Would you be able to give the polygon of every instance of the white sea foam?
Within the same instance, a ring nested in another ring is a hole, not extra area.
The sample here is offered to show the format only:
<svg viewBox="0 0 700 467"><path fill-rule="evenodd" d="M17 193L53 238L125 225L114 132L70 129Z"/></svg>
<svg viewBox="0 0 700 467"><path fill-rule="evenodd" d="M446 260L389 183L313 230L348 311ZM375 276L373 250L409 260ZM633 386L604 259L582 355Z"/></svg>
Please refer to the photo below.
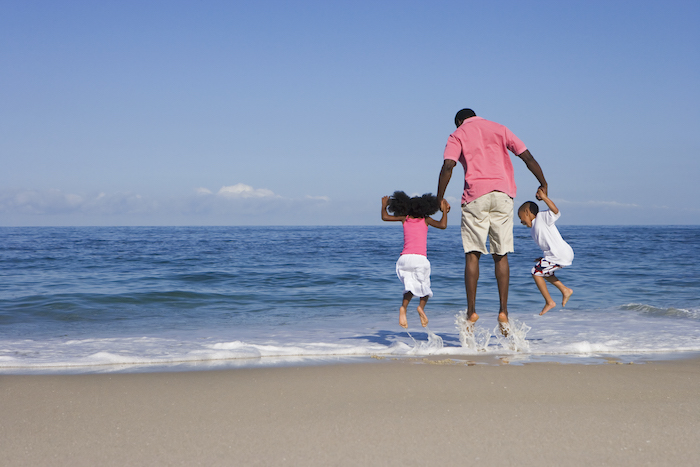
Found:
<svg viewBox="0 0 700 467"><path fill-rule="evenodd" d="M481 352L490 352L489 346L494 339L496 346L501 349L510 352L527 352L531 349L527 339L527 333L530 331L531 327L515 319L511 319L509 323L499 324L491 331L479 325L479 322L473 323L467 318L467 310L461 310L455 316L455 325L459 334L459 340L462 347L476 353Z"/></svg>
<svg viewBox="0 0 700 467"><path fill-rule="evenodd" d="M439 336L431 331L427 326L425 329L428 335L428 341L417 341L409 332L408 334L414 343L414 347L406 353L410 355L432 355L437 353L444 348L444 344L443 339Z"/></svg>
<svg viewBox="0 0 700 467"><path fill-rule="evenodd" d="M514 352L527 352L531 349L529 343L527 340L527 334L531 329L531 327L515 319L510 319L509 322L497 325L493 332L500 346L505 349Z"/></svg>
<svg viewBox="0 0 700 467"><path fill-rule="evenodd" d="M151 367L155 365L190 365L205 367L276 364L317 359L380 356L450 355L507 355L518 358L536 355L593 356L600 354L644 354L666 352L700 351L700 321L689 317L645 312L653 307L629 306L600 310L577 309L553 310L543 316L511 313L509 337L502 336L498 328L485 325L490 321L495 324L497 314L485 312L470 333L464 330L466 312L431 314L431 329L419 328L409 334L395 325L395 315L377 315L360 323L355 316L329 318L322 322L306 323L274 329L273 335L268 328L249 328L238 330L212 328L177 334L154 334L131 337L16 339L0 338L0 372L11 372L36 369L65 371L70 368L103 368L109 371Z"/></svg>
<svg viewBox="0 0 700 467"><path fill-rule="evenodd" d="M476 324L469 321L467 314L467 309L458 312L455 316L455 325L457 328L459 335L459 340L463 348L468 349L473 352L486 351L491 339L491 332L486 329L481 327Z"/></svg>

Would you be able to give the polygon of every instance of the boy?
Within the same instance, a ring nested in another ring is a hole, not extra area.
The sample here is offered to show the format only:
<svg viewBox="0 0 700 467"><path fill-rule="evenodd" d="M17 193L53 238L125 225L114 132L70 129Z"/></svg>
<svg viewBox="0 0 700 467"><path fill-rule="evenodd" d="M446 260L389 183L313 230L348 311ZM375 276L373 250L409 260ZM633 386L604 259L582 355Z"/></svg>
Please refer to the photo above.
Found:
<svg viewBox="0 0 700 467"><path fill-rule="evenodd" d="M562 306L566 304L573 293L572 289L566 287L554 274L557 269L571 265L574 257L573 249L562 238L554 223L560 216L559 211L554 203L548 198L546 193L540 188L537 192L537 197L546 203L549 208L548 211L539 212L539 208L537 204L531 201L525 202L517 211L522 224L530 228L532 237L544 253L544 257L536 259L537 263L533 268L531 272L538 288L546 302L540 314L541 315L556 307L556 303L552 299L548 291L545 280L551 283L561 291L563 297Z"/></svg>

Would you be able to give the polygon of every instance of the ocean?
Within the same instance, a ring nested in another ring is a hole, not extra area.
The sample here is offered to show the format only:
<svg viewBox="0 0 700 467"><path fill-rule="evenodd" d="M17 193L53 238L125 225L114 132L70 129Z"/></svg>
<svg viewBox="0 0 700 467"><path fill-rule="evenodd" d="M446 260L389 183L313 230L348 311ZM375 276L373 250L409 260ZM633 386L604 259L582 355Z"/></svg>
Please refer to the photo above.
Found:
<svg viewBox="0 0 700 467"><path fill-rule="evenodd" d="M430 321L428 329L421 328L415 308L417 300L411 303L408 332L397 325L402 288L393 268L402 248L402 228L397 222L375 226L291 227L124 227L0 228L0 373L79 373L208 369L344 361L361 359L435 355L456 356L491 355L517 362L550 361L596 363L612 358L621 361L679 357L700 351L700 226L559 226L560 231L575 251L574 263L556 274L574 293L566 307L538 316L544 303L529 273L535 258L542 255L524 226L515 225L515 253L509 254L511 275L509 301L512 334L506 339L496 331L498 301L491 257L483 255L476 308L481 317L472 336L461 335L457 325L466 307L463 277L464 259L458 225L429 230L428 245L433 295L425 309ZM550 285L551 296L559 302L562 296Z"/></svg>

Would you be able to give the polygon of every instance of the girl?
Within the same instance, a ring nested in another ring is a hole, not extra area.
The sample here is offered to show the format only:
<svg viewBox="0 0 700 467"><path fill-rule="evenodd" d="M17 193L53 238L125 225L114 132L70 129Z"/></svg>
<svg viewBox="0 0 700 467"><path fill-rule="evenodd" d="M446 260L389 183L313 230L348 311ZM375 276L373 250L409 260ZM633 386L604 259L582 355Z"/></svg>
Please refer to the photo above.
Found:
<svg viewBox="0 0 700 467"><path fill-rule="evenodd" d="M430 288L430 264L427 258L427 236L428 226L445 229L447 225L447 214L450 205L444 200L439 205L436 196L428 194L411 198L402 191L397 191L390 197L385 195L382 199L382 221L401 221L404 229L404 248L396 264L396 273L404 285L403 301L400 310L399 324L404 328L408 327L406 314L408 305L415 294L421 298L417 310L423 327L427 327L428 319L424 312L427 301L433 294ZM442 217L439 222L429 217L439 210L443 211Z"/></svg>

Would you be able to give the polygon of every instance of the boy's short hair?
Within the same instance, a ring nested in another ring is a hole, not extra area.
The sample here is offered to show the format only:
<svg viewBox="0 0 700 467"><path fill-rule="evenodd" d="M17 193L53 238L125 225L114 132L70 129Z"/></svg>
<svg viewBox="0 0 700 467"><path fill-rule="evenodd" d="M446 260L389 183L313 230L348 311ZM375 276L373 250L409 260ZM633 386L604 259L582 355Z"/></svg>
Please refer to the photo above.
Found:
<svg viewBox="0 0 700 467"><path fill-rule="evenodd" d="M525 201L527 202L523 203L519 209L519 212L524 211L522 210L528 209L533 215L537 215L539 211L539 207L535 202L531 201Z"/></svg>
<svg viewBox="0 0 700 467"><path fill-rule="evenodd" d="M475 112L471 109L467 108L459 110L455 117L455 124L458 128L462 122L468 118L476 116Z"/></svg>

